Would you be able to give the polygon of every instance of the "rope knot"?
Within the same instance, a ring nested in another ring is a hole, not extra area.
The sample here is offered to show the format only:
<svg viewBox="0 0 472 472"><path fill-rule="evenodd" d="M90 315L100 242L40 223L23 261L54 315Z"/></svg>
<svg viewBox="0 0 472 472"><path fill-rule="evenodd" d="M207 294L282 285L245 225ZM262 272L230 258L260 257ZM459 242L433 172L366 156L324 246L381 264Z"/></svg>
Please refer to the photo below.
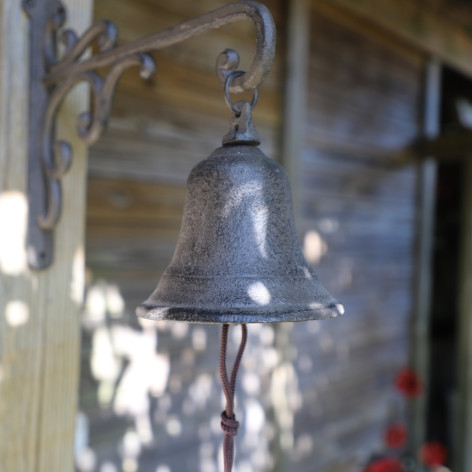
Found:
<svg viewBox="0 0 472 472"><path fill-rule="evenodd" d="M221 412L221 427L224 433L229 435L232 436L236 436L238 431L239 426L239 422L235 419L235 415L233 414L231 418L227 416L226 411Z"/></svg>

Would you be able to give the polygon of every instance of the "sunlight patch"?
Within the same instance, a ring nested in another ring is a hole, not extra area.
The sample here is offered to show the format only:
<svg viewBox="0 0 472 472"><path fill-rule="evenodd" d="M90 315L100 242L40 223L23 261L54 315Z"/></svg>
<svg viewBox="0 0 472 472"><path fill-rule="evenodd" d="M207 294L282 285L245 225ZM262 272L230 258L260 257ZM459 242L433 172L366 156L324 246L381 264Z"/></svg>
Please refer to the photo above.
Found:
<svg viewBox="0 0 472 472"><path fill-rule="evenodd" d="M305 257L309 263L314 264L318 263L321 260L322 256L326 254L327 250L327 246L317 231L311 230L306 233L304 238L303 247L303 252Z"/></svg>
<svg viewBox="0 0 472 472"><path fill-rule="evenodd" d="M15 327L23 325L28 322L29 316L29 308L24 302L20 301L11 301L6 304L5 314L6 320L9 325Z"/></svg>
<svg viewBox="0 0 472 472"><path fill-rule="evenodd" d="M248 294L251 299L255 302L260 305L267 305L271 300L271 296L268 290L262 282L255 282L249 286L248 290Z"/></svg>
<svg viewBox="0 0 472 472"><path fill-rule="evenodd" d="M0 232L0 270L7 275L17 275L25 271L27 266L26 253L24 249L26 234L26 228L28 212L25 196L21 193L16 191L3 192L0 196L0 217L3 222L8 222L8 229Z"/></svg>

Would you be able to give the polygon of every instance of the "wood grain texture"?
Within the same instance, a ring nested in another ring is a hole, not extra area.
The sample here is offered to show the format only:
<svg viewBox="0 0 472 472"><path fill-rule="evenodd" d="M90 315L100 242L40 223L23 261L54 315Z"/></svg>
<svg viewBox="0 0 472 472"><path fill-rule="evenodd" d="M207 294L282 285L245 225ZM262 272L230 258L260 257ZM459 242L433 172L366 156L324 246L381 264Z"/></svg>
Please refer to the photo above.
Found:
<svg viewBox="0 0 472 472"><path fill-rule="evenodd" d="M292 94L306 80L306 120L300 112L300 101L284 115L286 133L301 136L292 177L299 194L299 228L305 252L326 286L345 304L348 313L341 319L276 327L254 325L244 362L237 402L244 430L237 436L237 466L251 470L338 471L362 470L366 458L380 442L385 421L403 418L403 404L397 405L391 382L396 370L407 363L409 315L413 302L413 246L416 217L415 196L416 175L413 167L399 167L388 157L406 146L420 134L421 90L423 56L387 34L372 33L369 28L314 8L309 18L309 59L302 74L289 86ZM172 255L182 215L185 179L191 167L213 150L226 128L227 113L213 70L214 57L224 47L236 45L245 54L251 50L251 33L239 24L233 31L222 30L157 55L159 74L150 84L142 84L133 71L126 74L118 90L109 131L91 151L87 221L87 262L90 283L84 317L81 389L81 412L89 419L90 446L99 467L108 462L124 469L124 462L142 472L153 472L157 469L218 471L220 389L216 378L217 328L163 324L150 328L137 322L133 308L150 294ZM220 1L199 2L146 0L113 2L96 0L96 17L114 17L126 41L220 5ZM254 112L266 154L280 159L278 143L282 128L282 99L289 83L284 66L284 32L289 28L285 2L270 2L278 28L278 62L260 92L261 100ZM153 329L152 347L138 360L145 378L163 380L161 391L143 385L144 396L130 396L127 408L120 403L137 363L135 357ZM106 344L111 367L119 365L112 380L97 368L97 351ZM131 433L142 449L126 458L123 446ZM107 306L108 294L118 292L123 304L118 312ZM169 373L153 364L156 355L171 367ZM253 418L263 418L265 426L255 434L256 422ZM264 441L273 434L271 448Z"/></svg>
<svg viewBox="0 0 472 472"><path fill-rule="evenodd" d="M1 472L52 471L65 472L73 470L73 450L78 384L78 360L80 335L78 314L82 300L84 264L83 236L84 228L86 151L77 139L71 138L75 156L74 163L64 183L64 203L63 216L56 234L55 263L49 270L38 273L29 271L26 263L25 246L27 211L26 203L28 99L28 22L21 9L21 2L5 0L0 3L1 36L0 41L0 110L1 114L0 165L0 209L2 225L1 233L0 272L0 334L1 408L0 467ZM60 115L60 132L72 137L75 133L75 116L87 101L86 91L80 90L68 99ZM65 2L69 10L69 24L81 31L90 23L91 1L69 0Z"/></svg>
<svg viewBox="0 0 472 472"><path fill-rule="evenodd" d="M282 163L287 171L290 180L292 191L292 198L296 221L300 209L298 180L300 176L300 163L303 144L303 130L305 121L307 117L306 102L308 67L309 62L310 20L308 0L294 0L289 3L287 19L287 41L284 112L282 143Z"/></svg>
<svg viewBox="0 0 472 472"><path fill-rule="evenodd" d="M0 5L1 32L0 47L0 110L1 114L0 169L1 212L2 224L0 303L1 366L2 378L0 385L1 434L0 441L0 470L35 470L37 455L37 431L40 421L39 393L41 388L42 367L41 350L41 318L32 313L35 290L26 266L25 243L27 215L26 199L27 131L27 116L28 104L25 92L28 88L28 28L19 3L12 1L2 1ZM14 327L8 321L10 317L19 318ZM7 227L11 238L5 241ZM15 257L10 258L11 252L16 253ZM28 324L20 323L27 318Z"/></svg>
<svg viewBox="0 0 472 472"><path fill-rule="evenodd" d="M249 23L240 23L208 33L155 54L158 73L151 82L143 82L135 70L127 71L118 86L108 131L90 150L87 211L87 264L89 284L84 313L80 397L80 412L87 419L89 440L82 451L93 451L97 470L110 462L119 470L133 467L140 472L154 472L167 467L173 471L195 470L214 471L219 470L221 391L218 376L219 327L169 323L151 326L137 320L133 311L154 289L163 271L171 260L180 227L185 195L185 183L191 168L220 146L222 137L228 131L230 114L214 69L216 57L225 48L234 48L241 54L241 68L246 68L255 50L253 26ZM265 367L264 346L273 354L272 328L257 326L249 330L249 340L242 367L236 402L238 416L243 425L251 409L257 422L240 428L236 441L236 461L243 468L250 463L255 471L271 468L269 437L262 430L272 425L270 400L265 393L269 390L271 366ZM224 0L207 0L202 2L151 0L95 0L95 18L109 18L116 22L123 42L157 31L228 3ZM284 2L276 0L268 4L277 25L277 57L270 75L259 89L259 101L254 110L254 121L263 142L262 148L269 157L280 159L284 62ZM123 303L119 312L100 311L100 300L106 300L110 291ZM135 455L124 447L129 436L135 437L140 449ZM99 370L99 351L110 365L108 372ZM268 343L262 344L261 333L265 333ZM232 99L251 98L249 93ZM152 387L161 381L162 388ZM267 420L259 423L260 414ZM153 336L151 346L146 340ZM139 355L147 347L146 355Z"/></svg>
<svg viewBox="0 0 472 472"><path fill-rule="evenodd" d="M404 147L420 133L418 111L421 101L422 62L420 56L404 55L402 49L375 40L376 36L329 15L314 5L311 16L310 57L307 100L307 117L299 183L301 199L300 232L305 254L319 275L322 282L345 307L346 313L342 318L294 327L294 363L299 393L304 405L295 411L291 470L343 471L362 470L371 454L382 447L382 430L388 422L404 418L404 406L395 395L393 379L397 370L408 362L409 316L413 301L414 225L417 217L415 202L416 174L413 167L395 167L386 159L388 151Z"/></svg>
<svg viewBox="0 0 472 472"><path fill-rule="evenodd" d="M418 3L411 0L399 0L394 2L387 0L376 1L370 0L362 0L354 2L347 0L323 0L323 2L331 6L336 6L353 16L358 17L369 23L380 27L427 54L434 55L446 64L468 75L472 73L469 58L472 45L472 40L467 31L466 15L451 17L448 6L443 5L442 11L434 7L433 2L426 2Z"/></svg>

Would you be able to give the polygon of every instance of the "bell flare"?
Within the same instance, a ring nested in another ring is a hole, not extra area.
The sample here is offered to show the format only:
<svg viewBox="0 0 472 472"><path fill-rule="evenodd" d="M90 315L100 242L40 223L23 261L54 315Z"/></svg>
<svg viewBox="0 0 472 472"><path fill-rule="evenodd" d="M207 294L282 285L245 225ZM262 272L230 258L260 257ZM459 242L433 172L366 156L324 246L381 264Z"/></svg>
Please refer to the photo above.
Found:
<svg viewBox="0 0 472 472"><path fill-rule="evenodd" d="M304 278L292 277L249 278L239 277L179 277L163 275L158 287L148 300L138 307L137 312L138 316L154 320L170 320L203 323L251 323L297 321L332 318L343 314L343 307L331 297L318 281L316 275Z"/></svg>
<svg viewBox="0 0 472 472"><path fill-rule="evenodd" d="M173 258L151 296L137 308L137 316L154 320L169 320L202 323L242 323L298 321L331 318L343 314L343 308L324 288L302 254L294 222L290 188L287 175L281 166L267 157L255 145L225 145L216 150L211 156L194 167L187 181L187 194L181 228Z"/></svg>

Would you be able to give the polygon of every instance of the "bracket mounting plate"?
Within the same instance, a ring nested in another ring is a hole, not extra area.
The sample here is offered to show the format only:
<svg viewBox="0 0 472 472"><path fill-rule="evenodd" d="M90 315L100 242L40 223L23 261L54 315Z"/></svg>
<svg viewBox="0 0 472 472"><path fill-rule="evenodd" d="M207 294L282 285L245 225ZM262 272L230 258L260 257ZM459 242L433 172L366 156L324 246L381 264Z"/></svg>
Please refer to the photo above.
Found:
<svg viewBox="0 0 472 472"><path fill-rule="evenodd" d="M39 223L38 216L46 213L47 202L47 183L40 156L41 152L41 140L43 119L49 102L50 94L49 89L43 85L43 78L46 74L46 63L44 55L44 36L51 18L63 11L63 7L59 0L24 0L23 7L29 17L30 39L30 73L29 100L29 148L28 181L29 227L27 243L27 255L29 266L34 269L44 269L51 265L53 257L53 231L49 229L42 229Z"/></svg>

